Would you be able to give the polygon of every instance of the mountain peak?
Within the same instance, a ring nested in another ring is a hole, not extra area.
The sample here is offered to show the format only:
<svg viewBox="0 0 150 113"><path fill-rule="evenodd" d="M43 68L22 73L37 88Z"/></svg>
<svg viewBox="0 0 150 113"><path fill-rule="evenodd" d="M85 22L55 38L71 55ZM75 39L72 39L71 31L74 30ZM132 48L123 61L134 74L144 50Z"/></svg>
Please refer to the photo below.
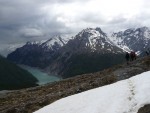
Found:
<svg viewBox="0 0 150 113"><path fill-rule="evenodd" d="M145 26L141 27L136 29L139 29L143 31L149 30L149 28Z"/></svg>
<svg viewBox="0 0 150 113"><path fill-rule="evenodd" d="M25 46L31 46L36 45L37 46L41 46L43 48L52 49L56 48L55 49L63 46L71 39L73 38L71 37L70 37L67 35L59 36L61 35L56 35L52 37L51 36L48 40L36 41L30 41L26 42ZM53 47L56 46L58 47Z"/></svg>
<svg viewBox="0 0 150 113"><path fill-rule="evenodd" d="M149 48L150 46L149 47L150 39L150 32L149 28L144 26L144 27L128 29L127 30L116 33L113 33L110 39L118 46L121 48L130 48L127 50L132 51L130 50L136 51L134 52L140 51L140 53L141 53L147 49L145 48Z"/></svg>
<svg viewBox="0 0 150 113"><path fill-rule="evenodd" d="M91 38L94 37L92 38L97 37L102 37L100 38L105 37L106 37L106 33L105 33L100 29L102 28L100 28L96 27L98 28L88 28L84 29L76 35L79 37L85 38L89 38L89 37Z"/></svg>
<svg viewBox="0 0 150 113"><path fill-rule="evenodd" d="M81 50L85 49L83 50L93 52L97 51L101 53L105 53L109 52L107 53L114 51L112 52L117 53L116 50L119 51L118 49L114 49L116 48L114 44L109 40L106 34L107 33L105 33L100 29L102 28L98 28L99 27L95 28L88 28L84 29L80 32L74 37L75 41L74 44L71 44L77 46L76 48L78 49L80 48Z"/></svg>
<svg viewBox="0 0 150 113"><path fill-rule="evenodd" d="M39 41L27 41L25 45L40 45L46 41L47 40L43 40Z"/></svg>
<svg viewBox="0 0 150 113"><path fill-rule="evenodd" d="M124 35L128 35L135 31L135 29L133 28L129 29L128 29L124 31Z"/></svg>
<svg viewBox="0 0 150 113"><path fill-rule="evenodd" d="M142 28L138 28L134 31L142 35L147 35L149 33L150 35L150 31L148 27L140 27Z"/></svg>
<svg viewBox="0 0 150 113"><path fill-rule="evenodd" d="M81 32L85 32L96 31L103 34L107 34L103 32L100 27L95 27L97 28L87 28L82 30Z"/></svg>
<svg viewBox="0 0 150 113"><path fill-rule="evenodd" d="M64 41L63 43L61 36L60 38L60 35L55 35L57 36L52 37L44 43L42 45L46 46L50 48L55 45L63 46L64 45Z"/></svg>

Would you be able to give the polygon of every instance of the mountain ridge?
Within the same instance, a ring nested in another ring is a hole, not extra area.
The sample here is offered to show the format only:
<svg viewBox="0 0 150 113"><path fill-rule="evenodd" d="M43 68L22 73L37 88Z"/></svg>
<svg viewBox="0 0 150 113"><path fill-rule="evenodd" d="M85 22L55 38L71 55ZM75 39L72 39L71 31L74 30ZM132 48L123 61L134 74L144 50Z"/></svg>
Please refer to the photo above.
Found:
<svg viewBox="0 0 150 113"><path fill-rule="evenodd" d="M9 54L8 53L7 59L8 59L14 62L19 64L23 64L35 67L45 68L49 63L54 56L54 52L58 50L61 47L68 41L67 39L63 42L60 36L55 36L55 37L48 39L50 40L45 40L38 42L39 41L28 42L23 46L19 48L18 48L13 52Z"/></svg>
<svg viewBox="0 0 150 113"><path fill-rule="evenodd" d="M78 33L73 39L69 41L66 45L59 49L57 54L59 54L47 68L46 70L56 74L61 75L65 78L71 77L71 75L74 76L78 74L82 74L84 73L98 71L100 68L101 70L103 69L118 63L123 61L123 51L108 40L106 34L99 28L87 28Z"/></svg>
<svg viewBox="0 0 150 113"><path fill-rule="evenodd" d="M129 29L122 31L117 32L112 34L110 38L113 42L121 48L125 48L124 47L128 50L126 51L134 51L140 53L140 54L144 52L142 51L146 51L149 47L150 49L150 29L147 27L142 27L140 28L135 28Z"/></svg>
<svg viewBox="0 0 150 113"><path fill-rule="evenodd" d="M67 39L66 43L62 43L64 39L65 38L61 38L61 36L57 36L48 40L41 44L33 44L25 45L25 47L29 47L28 48L26 52L26 48L19 48L19 51L16 50L16 51L10 54L9 54L7 58L17 63L21 63L26 65L35 66L39 67L45 70L46 72L51 73L57 74L64 77L65 78L72 75L72 76L89 72L93 72L98 70L97 67L101 67L101 69L103 69L118 63L120 63L124 61L124 56L125 52L135 51L137 53L143 55L145 54L145 50L150 47L150 37L146 37L150 35L149 29L146 27L139 28L135 29L129 29L115 33L112 34L111 37L107 36L107 33L103 32L101 28L96 27L98 28L88 28L84 29L76 35L74 37L68 38ZM85 66L85 63L87 66L87 64L91 65L92 69L89 68L91 67ZM104 65L103 67L99 66L103 64ZM111 61L114 60L115 62ZM107 62L107 64L104 63Z"/></svg>

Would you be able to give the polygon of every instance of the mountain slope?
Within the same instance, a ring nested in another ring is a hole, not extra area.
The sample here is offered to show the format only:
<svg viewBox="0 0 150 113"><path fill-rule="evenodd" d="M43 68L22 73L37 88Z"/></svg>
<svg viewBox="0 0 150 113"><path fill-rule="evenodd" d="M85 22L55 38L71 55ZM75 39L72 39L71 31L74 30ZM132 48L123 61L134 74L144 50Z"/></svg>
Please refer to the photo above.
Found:
<svg viewBox="0 0 150 113"><path fill-rule="evenodd" d="M49 71L59 75L62 75L63 78L66 78L74 76L80 74L86 73L93 72L107 68L118 63L120 63L122 62L124 58L123 54L124 54L123 50L114 45L107 37L106 33L105 33L99 28L88 28L83 30L79 33L63 47L57 52L58 56L59 57L56 57L47 69Z"/></svg>
<svg viewBox="0 0 150 113"><path fill-rule="evenodd" d="M8 59L14 62L19 64L23 64L35 67L45 68L46 66L50 64L51 60L56 56L54 55L56 51L60 49L60 48L66 44L69 39L64 38L63 40L60 36L56 36L51 38L48 40L39 42L33 41L35 42L28 42L22 47L17 49L13 52L8 55L7 58Z"/></svg>
<svg viewBox="0 0 150 113"><path fill-rule="evenodd" d="M130 52L132 50L136 52L139 55L143 56L148 48L150 48L150 30L146 27L141 27L143 28L132 29L128 29L124 31L121 31L117 33L113 33L110 37L99 28L89 28L85 29L80 32L75 36L72 38L66 38L58 36L50 38L49 40L42 42L28 42L27 44L8 55L8 59L17 63L23 64L31 66L38 67L45 69L48 73L52 73L56 75L63 76L61 77L66 78L74 76L80 74L92 72L95 72L99 70L102 70L116 64L120 63L124 61L124 54L123 50Z"/></svg>
<svg viewBox="0 0 150 113"><path fill-rule="evenodd" d="M36 86L37 79L32 76L32 74L30 74L30 73L26 71L14 64L8 61L6 60L8 59L6 59L1 56L0 57L0 90L18 89L23 88Z"/></svg>
<svg viewBox="0 0 150 113"><path fill-rule="evenodd" d="M107 68L111 66L122 62L124 58L123 52L124 51L112 43L104 32L99 28L87 28L78 33L75 37L68 38L64 37L57 36L43 42L27 42L23 47L19 48L15 51L8 55L8 59L16 63L23 64L35 67L39 67L45 69L48 73L52 73L56 75L63 76L61 77L66 78L85 73L93 72Z"/></svg>

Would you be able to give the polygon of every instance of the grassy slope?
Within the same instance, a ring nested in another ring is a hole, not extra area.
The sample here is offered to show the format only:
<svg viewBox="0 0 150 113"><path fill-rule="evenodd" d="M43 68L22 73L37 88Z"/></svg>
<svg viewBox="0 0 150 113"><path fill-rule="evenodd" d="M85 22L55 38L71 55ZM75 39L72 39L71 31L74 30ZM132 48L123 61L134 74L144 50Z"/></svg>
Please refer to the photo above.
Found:
<svg viewBox="0 0 150 113"><path fill-rule="evenodd" d="M67 69L63 75L64 78L72 77L73 76L82 74L95 72L108 68L112 66L123 62L124 60L124 55L122 54L108 54L110 53L106 54L101 54L103 55L94 53L92 54L84 54L76 55L71 57L69 62L71 62L71 64L68 69L68 71Z"/></svg>
<svg viewBox="0 0 150 113"><path fill-rule="evenodd" d="M19 67L13 63L10 62L1 56L0 57L0 90L18 89L23 88L34 86L36 86L37 79L32 76L32 74L31 74L25 70Z"/></svg>

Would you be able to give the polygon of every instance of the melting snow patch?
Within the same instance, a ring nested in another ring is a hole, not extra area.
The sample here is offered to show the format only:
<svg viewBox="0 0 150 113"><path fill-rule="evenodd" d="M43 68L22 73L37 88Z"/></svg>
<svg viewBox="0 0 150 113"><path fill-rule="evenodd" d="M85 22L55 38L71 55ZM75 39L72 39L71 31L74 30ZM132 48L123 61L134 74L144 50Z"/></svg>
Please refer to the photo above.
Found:
<svg viewBox="0 0 150 113"><path fill-rule="evenodd" d="M106 49L109 51L111 51L111 49Z"/></svg>
<svg viewBox="0 0 150 113"><path fill-rule="evenodd" d="M143 73L131 78L126 80L120 81L116 83L102 87L101 87L84 92L61 99L39 110L33 113L137 113L138 109L146 104L150 104L150 71Z"/></svg>

